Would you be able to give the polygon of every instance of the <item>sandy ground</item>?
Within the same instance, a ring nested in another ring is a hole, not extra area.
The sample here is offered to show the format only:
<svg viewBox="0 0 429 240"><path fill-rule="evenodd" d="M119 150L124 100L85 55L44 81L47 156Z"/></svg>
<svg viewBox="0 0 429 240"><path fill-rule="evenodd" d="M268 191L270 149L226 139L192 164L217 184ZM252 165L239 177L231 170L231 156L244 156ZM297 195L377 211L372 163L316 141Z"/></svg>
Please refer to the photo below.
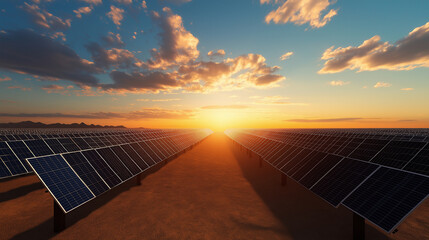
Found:
<svg viewBox="0 0 429 240"><path fill-rule="evenodd" d="M280 186L280 174L264 163L261 169L256 158L250 159L231 144L224 134L214 134L192 149L141 181L141 186L132 186L103 201L59 234L53 234L53 222L52 199L39 182L36 176L26 176L0 182L0 239L229 239L352 239L352 213L343 207L335 209L309 191L290 180L285 187ZM381 230L367 224L366 229L366 239L429 239L429 204L426 200L400 227L396 234L385 235Z"/></svg>

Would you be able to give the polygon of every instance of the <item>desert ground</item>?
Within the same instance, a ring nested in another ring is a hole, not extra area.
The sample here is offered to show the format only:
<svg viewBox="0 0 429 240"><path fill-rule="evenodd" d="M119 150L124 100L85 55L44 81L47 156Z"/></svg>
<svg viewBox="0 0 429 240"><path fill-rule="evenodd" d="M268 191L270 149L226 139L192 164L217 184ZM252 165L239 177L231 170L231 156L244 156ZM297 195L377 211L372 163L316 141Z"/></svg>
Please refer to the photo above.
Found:
<svg viewBox="0 0 429 240"><path fill-rule="evenodd" d="M34 174L0 181L0 239L299 239L318 239L343 240L352 238L352 213L344 207L334 208L312 193L290 179L287 185L282 187L280 183L280 174L267 164L263 164L261 168L256 157L251 158L232 145L231 141L222 133L215 133L193 148L167 164L148 174L141 181L141 185L136 185L132 181L93 202L85 205L70 216L67 229L59 233L53 233L53 199ZM387 234L371 224L366 223L366 239L429 239L429 204L427 200L399 226L397 234Z"/></svg>

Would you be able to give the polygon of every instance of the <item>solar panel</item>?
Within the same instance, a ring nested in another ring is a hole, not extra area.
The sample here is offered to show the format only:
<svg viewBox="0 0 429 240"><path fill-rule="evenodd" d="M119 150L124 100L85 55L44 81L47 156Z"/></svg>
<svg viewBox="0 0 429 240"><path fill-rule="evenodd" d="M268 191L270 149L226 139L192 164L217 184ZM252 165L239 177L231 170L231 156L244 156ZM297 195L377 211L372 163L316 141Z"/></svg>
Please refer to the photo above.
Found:
<svg viewBox="0 0 429 240"><path fill-rule="evenodd" d="M161 159L146 143L146 141L143 141L138 143L150 157L155 163L157 163L161 161Z"/></svg>
<svg viewBox="0 0 429 240"><path fill-rule="evenodd" d="M305 175L320 161L325 158L328 154L326 153L321 152L317 151L315 151L310 155L309 155L298 165L295 168L291 175L291 177L297 181L298 181Z"/></svg>
<svg viewBox="0 0 429 240"><path fill-rule="evenodd" d="M12 175L16 175L25 173L27 172L23 165L15 155L6 143L7 142L0 142L0 159L7 167Z"/></svg>
<svg viewBox="0 0 429 240"><path fill-rule="evenodd" d="M141 170L147 169L148 167L148 165L146 163L140 156L131 146L130 144L124 144L126 145L121 145L122 148L133 161L139 166Z"/></svg>
<svg viewBox="0 0 429 240"><path fill-rule="evenodd" d="M67 152L67 151L60 142L56 139L46 139L45 141L49 146L52 151L57 154L59 153L63 153Z"/></svg>
<svg viewBox="0 0 429 240"><path fill-rule="evenodd" d="M410 160L408 164L404 166L404 170L405 170L422 174L427 175L429 176L429 144L427 143L424 148L417 153L415 157Z"/></svg>
<svg viewBox="0 0 429 240"><path fill-rule="evenodd" d="M121 183L122 181L119 177L98 153L94 150L86 150L88 151L83 151L82 153L85 157L97 171L98 173L109 186L111 188Z"/></svg>
<svg viewBox="0 0 429 240"><path fill-rule="evenodd" d="M67 151L68 152L78 151L81 150L72 140L73 139L67 138L61 138L57 140L63 145L63 146Z"/></svg>
<svg viewBox="0 0 429 240"><path fill-rule="evenodd" d="M50 148L48 146L43 140L26 140L25 143L31 151L35 156L44 156L54 154Z"/></svg>
<svg viewBox="0 0 429 240"><path fill-rule="evenodd" d="M136 143L129 144L139 155L145 162L147 165L151 166L155 164L156 163L146 151L142 148L140 144Z"/></svg>
<svg viewBox="0 0 429 240"><path fill-rule="evenodd" d="M58 203L66 213L81 205L95 197L88 188L60 155L53 155L49 156L28 159L28 161L46 187L47 187Z"/></svg>
<svg viewBox="0 0 429 240"><path fill-rule="evenodd" d="M135 175L142 171L141 170L138 166L128 155L120 146L113 146L115 147L111 147L111 148L113 151L119 158L130 171L133 175Z"/></svg>
<svg viewBox="0 0 429 240"><path fill-rule="evenodd" d="M73 142L77 144L75 145L78 145L79 148L83 150L89 149L93 148L82 138L72 138Z"/></svg>
<svg viewBox="0 0 429 240"><path fill-rule="evenodd" d="M109 188L93 167L84 156L81 152L77 152L73 153L62 154L64 158L78 175L81 179L92 192L96 196L100 195L109 189Z"/></svg>
<svg viewBox="0 0 429 240"><path fill-rule="evenodd" d="M121 160L120 162L120 160L110 148L101 148L99 149L95 149L121 179L123 181L127 180L128 178L132 177L132 175L130 171L125 166Z"/></svg>
<svg viewBox="0 0 429 240"><path fill-rule="evenodd" d="M412 142L396 141L392 141L376 156L371 160L371 162L400 169L404 167L423 147L427 143L421 142Z"/></svg>
<svg viewBox="0 0 429 240"><path fill-rule="evenodd" d="M312 191L334 206L337 207L343 200L346 197L380 166L377 165L359 161L350 159L349 158L345 158L340 162L333 168L310 189Z"/></svg>
<svg viewBox="0 0 429 240"><path fill-rule="evenodd" d="M15 141L13 142L9 142L7 143L12 150L19 159L26 169L28 173L32 171L30 167L25 159L27 158L34 157L34 156L24 143L23 141Z"/></svg>
<svg viewBox="0 0 429 240"><path fill-rule="evenodd" d="M429 193L429 178L422 176L383 167L381 167L371 176L347 198L343 202L344 205L388 232L390 232L417 206L425 199Z"/></svg>
<svg viewBox="0 0 429 240"><path fill-rule="evenodd" d="M371 160L379 151L383 149L384 146L390 142L387 140L369 139L365 139L348 157L366 161L367 161Z"/></svg>

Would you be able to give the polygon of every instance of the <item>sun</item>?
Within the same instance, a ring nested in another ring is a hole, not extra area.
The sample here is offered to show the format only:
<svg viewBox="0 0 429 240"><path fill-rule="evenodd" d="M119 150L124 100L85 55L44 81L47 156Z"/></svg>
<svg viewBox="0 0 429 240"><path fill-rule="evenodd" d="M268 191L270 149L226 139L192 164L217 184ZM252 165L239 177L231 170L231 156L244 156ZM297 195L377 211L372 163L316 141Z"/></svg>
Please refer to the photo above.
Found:
<svg viewBox="0 0 429 240"><path fill-rule="evenodd" d="M241 124L239 123L243 121L243 116L240 111L239 111L232 109L212 109L214 110L206 111L203 115L203 119L208 128L216 132L222 132L229 128L231 128Z"/></svg>

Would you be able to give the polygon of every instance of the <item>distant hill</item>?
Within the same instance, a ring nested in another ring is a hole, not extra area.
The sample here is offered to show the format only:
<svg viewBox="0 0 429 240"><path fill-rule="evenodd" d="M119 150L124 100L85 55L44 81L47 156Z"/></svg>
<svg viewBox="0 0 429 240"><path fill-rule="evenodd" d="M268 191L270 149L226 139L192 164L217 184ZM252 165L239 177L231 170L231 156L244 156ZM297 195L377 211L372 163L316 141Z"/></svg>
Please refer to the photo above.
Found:
<svg viewBox="0 0 429 240"><path fill-rule="evenodd" d="M11 123L0 123L0 128L127 128L123 126L111 126L107 125L105 126L92 124L88 125L84 123L83 122L78 124L78 123L65 124L61 123L45 124L40 122L24 121L23 122Z"/></svg>

